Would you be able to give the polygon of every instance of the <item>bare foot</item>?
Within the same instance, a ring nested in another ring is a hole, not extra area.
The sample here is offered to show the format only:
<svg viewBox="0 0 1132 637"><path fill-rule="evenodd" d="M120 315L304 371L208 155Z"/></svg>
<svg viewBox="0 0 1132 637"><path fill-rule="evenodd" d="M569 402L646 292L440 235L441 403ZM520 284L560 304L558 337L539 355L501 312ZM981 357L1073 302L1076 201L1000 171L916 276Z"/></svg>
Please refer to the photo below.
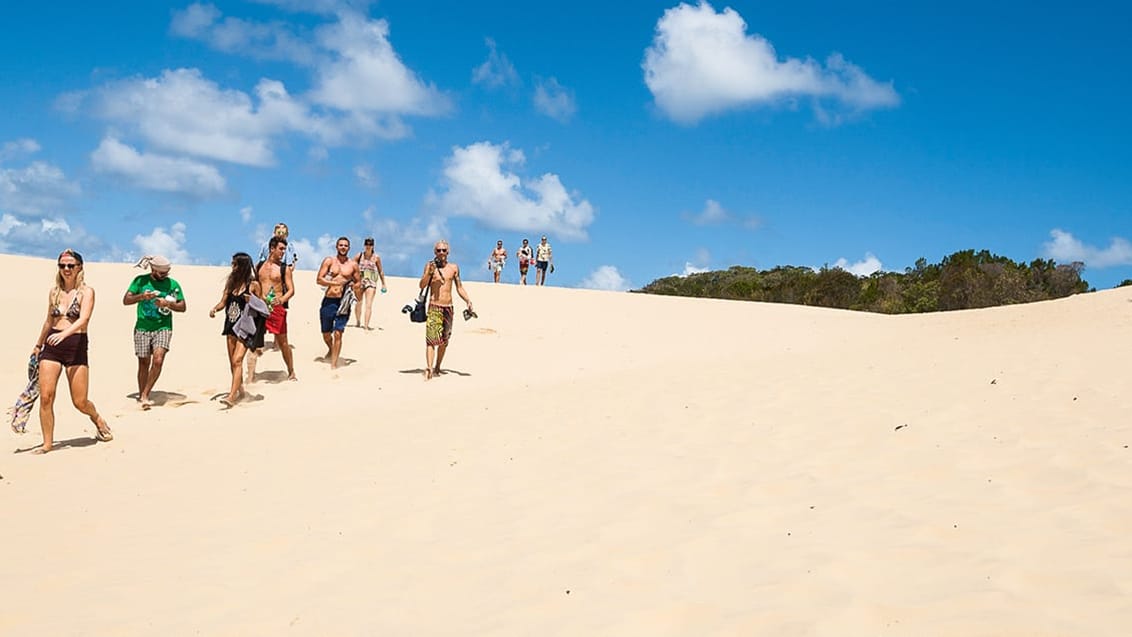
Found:
<svg viewBox="0 0 1132 637"><path fill-rule="evenodd" d="M51 446L44 445L35 449L32 451L33 455L44 455L52 450Z"/></svg>
<svg viewBox="0 0 1132 637"><path fill-rule="evenodd" d="M142 410L150 410L154 403L149 397L139 397L138 401L140 405Z"/></svg>
<svg viewBox="0 0 1132 637"><path fill-rule="evenodd" d="M433 370L431 369L427 369L425 370L424 371L424 380L430 380L433 376Z"/></svg>
<svg viewBox="0 0 1132 637"><path fill-rule="evenodd" d="M292 372L288 376L287 380L292 381L298 381L298 379L296 375Z"/></svg>
<svg viewBox="0 0 1132 637"><path fill-rule="evenodd" d="M433 376L438 376L442 374L443 373L440 367L438 365L433 371Z"/></svg>
<svg viewBox="0 0 1132 637"><path fill-rule="evenodd" d="M113 440L113 434L105 420L100 417L99 421L95 422L96 428L97 428L96 439L103 442L108 442Z"/></svg>

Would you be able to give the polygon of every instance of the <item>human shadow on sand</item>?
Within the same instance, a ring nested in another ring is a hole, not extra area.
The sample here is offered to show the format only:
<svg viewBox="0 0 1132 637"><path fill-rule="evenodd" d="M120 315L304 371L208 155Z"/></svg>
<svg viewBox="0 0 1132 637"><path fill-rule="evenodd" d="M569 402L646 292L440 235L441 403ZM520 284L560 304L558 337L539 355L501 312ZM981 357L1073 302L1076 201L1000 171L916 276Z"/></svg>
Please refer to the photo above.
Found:
<svg viewBox="0 0 1132 637"><path fill-rule="evenodd" d="M286 371L281 370L277 371L256 371L255 383L264 382L271 384L277 384L288 380L288 375Z"/></svg>
<svg viewBox="0 0 1132 637"><path fill-rule="evenodd" d="M156 390L150 392L150 400L153 406L163 406L169 403L177 403L176 407L188 400L186 395L176 392L171 392ZM139 392L132 392L125 397L137 401Z"/></svg>
<svg viewBox="0 0 1132 637"><path fill-rule="evenodd" d="M263 401L265 396L258 394L254 394L245 392L245 395L238 399L234 405L228 405L221 399L225 399L228 395L228 392L221 392L211 397L210 401L219 403L223 407L226 409L236 406Z"/></svg>
<svg viewBox="0 0 1132 637"><path fill-rule="evenodd" d="M444 376L442 375L454 374L463 377L469 377L473 374L458 370L447 368L441 368L439 375ZM423 375L425 371L424 367L423 368L407 369L399 370L399 373L411 375Z"/></svg>
<svg viewBox="0 0 1132 637"><path fill-rule="evenodd" d="M358 361L355 359L348 358L344 356L339 356L338 366L341 367L352 365ZM325 363L329 363L330 361L329 357L324 356L320 356L313 359L314 362Z"/></svg>
<svg viewBox="0 0 1132 637"><path fill-rule="evenodd" d="M77 448L93 446L100 441L92 437L82 437L58 441L54 442L51 453L66 448ZM37 444L31 447L15 449L14 453L26 453L33 452L42 445Z"/></svg>

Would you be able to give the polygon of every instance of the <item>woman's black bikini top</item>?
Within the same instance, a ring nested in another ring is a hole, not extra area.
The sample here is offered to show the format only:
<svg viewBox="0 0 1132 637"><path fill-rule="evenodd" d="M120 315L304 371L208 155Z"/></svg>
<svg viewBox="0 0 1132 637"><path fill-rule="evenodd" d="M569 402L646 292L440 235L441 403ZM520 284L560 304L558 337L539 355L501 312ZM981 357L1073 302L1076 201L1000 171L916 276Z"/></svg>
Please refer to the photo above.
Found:
<svg viewBox="0 0 1132 637"><path fill-rule="evenodd" d="M81 312L81 290L75 292L72 301L65 314L62 313L57 305L53 308L51 313L53 317L65 316L68 320L73 321L79 319Z"/></svg>

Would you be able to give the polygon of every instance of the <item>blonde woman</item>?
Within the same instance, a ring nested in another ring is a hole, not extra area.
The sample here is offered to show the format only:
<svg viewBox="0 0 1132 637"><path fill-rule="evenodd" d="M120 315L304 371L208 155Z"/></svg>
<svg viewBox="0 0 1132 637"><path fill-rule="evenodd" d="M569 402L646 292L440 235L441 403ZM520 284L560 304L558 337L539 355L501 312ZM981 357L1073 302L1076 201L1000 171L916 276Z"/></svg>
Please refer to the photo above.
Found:
<svg viewBox="0 0 1132 637"><path fill-rule="evenodd" d="M88 416L96 428L96 439L103 442L112 440L113 436L109 427L88 398L89 378L87 329L95 304L95 291L84 283L83 260L79 253L69 249L64 251L58 256L55 283L50 292L46 316L35 346L35 353L39 362L40 418L44 444L33 452L41 455L53 450L54 414L54 403L60 375L65 371L73 405L82 413Z"/></svg>

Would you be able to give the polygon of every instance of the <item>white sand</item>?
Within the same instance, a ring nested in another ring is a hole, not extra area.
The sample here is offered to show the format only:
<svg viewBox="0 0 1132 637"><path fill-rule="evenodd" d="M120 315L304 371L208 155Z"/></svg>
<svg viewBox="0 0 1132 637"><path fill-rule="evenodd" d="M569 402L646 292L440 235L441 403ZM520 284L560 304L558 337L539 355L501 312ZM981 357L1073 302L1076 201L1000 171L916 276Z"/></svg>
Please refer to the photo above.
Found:
<svg viewBox="0 0 1132 637"><path fill-rule="evenodd" d="M143 413L129 395L136 391L131 337L134 310L119 301L135 270L123 264L87 264L87 279L99 295L91 328L92 398L116 432L114 442L90 444L93 426L69 404L64 382L57 405L56 451L41 457L25 452L41 442L35 415L24 437L3 430L11 453L0 456L0 503L5 537L0 553L6 600L0 612L0 635L948 635L1126 635L1132 622L1132 391L1132 287L1025 306L895 317L803 307L468 283L480 319L458 321L442 378L423 382L423 329L398 311L415 294L416 280L390 278L390 293L377 299L374 333L348 328L342 355L357 362L335 372L313 359L323 353L312 272L298 272L290 322L299 383L280 382L281 356L269 352L259 366L272 379L249 388L262 399L223 412L211 399L230 382L219 320L206 317L227 273L222 268L174 267L190 309L175 318L175 340L157 389L165 404ZM37 332L55 265L46 260L0 255L8 279L0 292L7 314L0 381L13 401L24 382L24 366Z"/></svg>

